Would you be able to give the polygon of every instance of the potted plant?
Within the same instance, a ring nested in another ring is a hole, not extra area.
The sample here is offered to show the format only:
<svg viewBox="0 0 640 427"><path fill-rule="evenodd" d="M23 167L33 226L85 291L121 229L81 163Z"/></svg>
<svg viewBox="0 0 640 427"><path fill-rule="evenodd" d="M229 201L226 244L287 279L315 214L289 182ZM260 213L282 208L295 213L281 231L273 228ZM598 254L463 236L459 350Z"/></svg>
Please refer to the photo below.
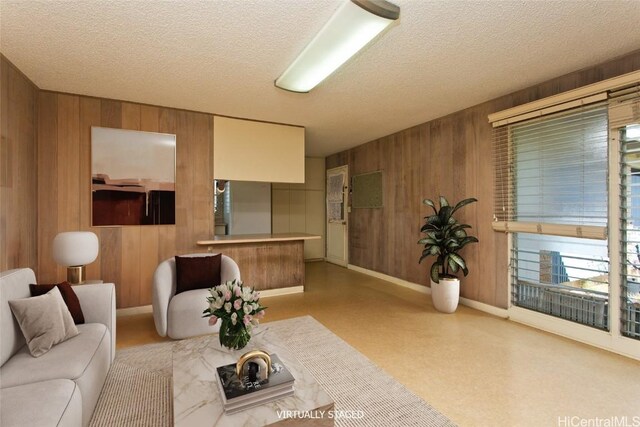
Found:
<svg viewBox="0 0 640 427"><path fill-rule="evenodd" d="M461 270L466 277L468 273L466 262L459 253L467 244L478 242L476 237L467 235L465 230L472 227L467 224L461 224L452 215L461 208L478 200L474 198L469 198L461 201L454 206L450 205L445 197L441 196L439 209L431 199L426 199L422 202L434 210L434 214L426 217L421 232L427 235L417 242L424 245L424 249L420 258L419 262L432 255L437 258L431 266L430 271L432 300L435 308L439 311L447 313L452 313L456 310L459 299L459 280L454 274Z"/></svg>

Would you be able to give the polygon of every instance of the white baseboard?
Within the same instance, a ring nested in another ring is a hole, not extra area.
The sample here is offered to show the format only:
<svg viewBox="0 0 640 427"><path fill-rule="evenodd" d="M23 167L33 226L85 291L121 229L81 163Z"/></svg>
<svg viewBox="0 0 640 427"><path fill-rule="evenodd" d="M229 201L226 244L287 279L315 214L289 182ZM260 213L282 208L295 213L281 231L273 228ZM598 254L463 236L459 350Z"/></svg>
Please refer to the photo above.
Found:
<svg viewBox="0 0 640 427"><path fill-rule="evenodd" d="M421 285L401 279L381 273L370 270L350 264L349 263L348 269L355 271L390 282L397 285L411 289L424 294L431 294L431 290L429 287ZM508 311L504 309L466 298L460 297L460 303L471 308L502 318L509 318Z"/></svg>
<svg viewBox="0 0 640 427"><path fill-rule="evenodd" d="M460 303L471 308L473 308L501 318L508 319L509 315L508 310L503 308L497 307L471 299L460 297Z"/></svg>
<svg viewBox="0 0 640 427"><path fill-rule="evenodd" d="M260 297L269 297L286 295L300 293L304 293L304 286L294 286L292 287L280 288L274 289L262 290L258 290Z"/></svg>
<svg viewBox="0 0 640 427"><path fill-rule="evenodd" d="M116 316L118 317L134 315L141 314L152 313L152 305L146 305L144 306L133 307L125 308L121 308L116 310Z"/></svg>
<svg viewBox="0 0 640 427"><path fill-rule="evenodd" d="M395 284L400 286L405 287L424 294L431 294L431 290L429 287L421 285L401 279L381 273L363 268L352 264L348 264L347 268L351 270L384 280Z"/></svg>

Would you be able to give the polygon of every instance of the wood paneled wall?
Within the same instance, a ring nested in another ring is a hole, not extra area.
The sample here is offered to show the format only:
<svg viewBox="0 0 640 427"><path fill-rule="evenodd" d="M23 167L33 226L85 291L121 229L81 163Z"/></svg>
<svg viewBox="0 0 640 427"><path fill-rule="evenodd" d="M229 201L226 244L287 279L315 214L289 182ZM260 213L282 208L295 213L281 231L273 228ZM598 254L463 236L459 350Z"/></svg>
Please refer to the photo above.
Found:
<svg viewBox="0 0 640 427"><path fill-rule="evenodd" d="M640 50L598 66L563 76L541 84L399 132L328 157L326 161L326 169L348 164L350 176L383 169L384 209L353 209L349 217L349 263L364 268L423 285L428 285L428 269L432 261L426 260L418 264L422 246L416 243L421 236L419 230L430 209L421 203L424 198L435 198L443 194L452 202L468 197L476 197L480 201L459 211L459 219L472 225L474 234L478 236L480 243L466 247L463 253L469 264L470 275L462 281L461 292L463 297L506 309L508 300L508 240L504 233L495 232L491 229L493 202L493 174L491 140L492 129L487 120L488 114L640 69Z"/></svg>
<svg viewBox="0 0 640 427"><path fill-rule="evenodd" d="M37 268L37 242L36 237L37 215L37 148L36 129L38 88L4 57L0 56L0 126L1 130L0 155L0 271L21 267Z"/></svg>
<svg viewBox="0 0 640 427"><path fill-rule="evenodd" d="M212 184L213 180L213 115L111 100L41 91L38 104L38 266L37 273L39 282L61 281L65 278L65 269L56 265L52 259L51 246L56 234L63 231L88 230L97 233L100 243L99 259L87 266L87 279L99 279L116 284L118 308L151 304L152 276L159 262L178 253L204 252L194 244L197 240L210 238L213 234ZM97 126L177 134L176 178L176 225L157 226L91 227L91 126Z"/></svg>

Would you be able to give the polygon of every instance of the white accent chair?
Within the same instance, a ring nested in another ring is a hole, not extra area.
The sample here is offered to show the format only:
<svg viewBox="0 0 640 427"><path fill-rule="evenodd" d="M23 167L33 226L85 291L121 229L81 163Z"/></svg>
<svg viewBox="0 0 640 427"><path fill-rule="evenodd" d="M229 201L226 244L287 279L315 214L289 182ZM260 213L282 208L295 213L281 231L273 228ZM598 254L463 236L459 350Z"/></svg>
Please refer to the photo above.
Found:
<svg viewBox="0 0 640 427"><path fill-rule="evenodd" d="M174 339L179 339L219 332L220 321L214 326L208 325L208 318L203 318L202 313L208 306L205 298L210 295L208 289L201 289L186 291L176 295L176 269L175 258L173 257L160 263L154 274L153 285L153 313L156 330L160 336L168 336ZM240 280L240 271L235 261L227 256L221 255L221 282L235 279ZM199 253L195 254L180 255L187 257L199 257L217 255L212 253Z"/></svg>

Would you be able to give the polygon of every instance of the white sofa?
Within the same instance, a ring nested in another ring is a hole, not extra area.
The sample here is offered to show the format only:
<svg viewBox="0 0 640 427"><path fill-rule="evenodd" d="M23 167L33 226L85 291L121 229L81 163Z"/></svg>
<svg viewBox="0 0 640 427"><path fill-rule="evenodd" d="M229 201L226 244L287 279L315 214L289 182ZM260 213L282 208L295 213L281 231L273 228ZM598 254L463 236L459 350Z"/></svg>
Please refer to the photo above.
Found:
<svg viewBox="0 0 640 427"><path fill-rule="evenodd" d="M160 336L168 336L174 339L180 339L218 332L221 322L219 322L214 326L209 326L208 319L202 317L203 312L208 306L205 298L210 295L208 289L200 289L183 292L176 295L176 270L175 257L161 262L154 273L153 286L153 313L156 330ZM221 255L221 283L235 279L240 280L240 271L235 261L226 255ZM189 257L196 257L217 255L210 253L197 253L182 256Z"/></svg>
<svg viewBox="0 0 640 427"><path fill-rule="evenodd" d="M115 354L115 288L113 284L94 284L73 286L78 297L86 323L78 325L79 335L57 345L40 357L34 358L30 354L19 326L13 316L8 304L9 300L30 297L29 284L37 282L32 269L22 268L0 273L0 423L3 427L16 426L88 426Z"/></svg>

